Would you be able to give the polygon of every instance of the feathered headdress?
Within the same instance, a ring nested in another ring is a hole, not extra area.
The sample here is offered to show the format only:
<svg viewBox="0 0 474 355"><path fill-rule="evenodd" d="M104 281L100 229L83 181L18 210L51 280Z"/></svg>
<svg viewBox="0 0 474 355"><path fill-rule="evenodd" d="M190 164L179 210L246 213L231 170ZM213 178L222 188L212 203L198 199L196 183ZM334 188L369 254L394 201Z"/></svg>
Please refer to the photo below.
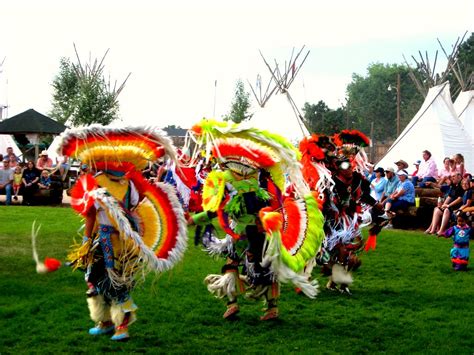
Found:
<svg viewBox="0 0 474 355"><path fill-rule="evenodd" d="M333 136L333 141L337 146L340 154L344 155L350 159L352 163L354 170L362 173L367 169L368 159L366 154L363 148L371 145L371 141L366 135L361 132L357 130L344 130Z"/></svg>

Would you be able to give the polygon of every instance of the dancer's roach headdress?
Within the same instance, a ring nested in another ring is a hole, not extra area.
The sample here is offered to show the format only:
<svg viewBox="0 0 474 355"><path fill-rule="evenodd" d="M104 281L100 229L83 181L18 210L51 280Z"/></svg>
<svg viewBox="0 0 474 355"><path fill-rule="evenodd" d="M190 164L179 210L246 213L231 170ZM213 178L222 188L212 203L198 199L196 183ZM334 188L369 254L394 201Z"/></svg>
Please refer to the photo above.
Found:
<svg viewBox="0 0 474 355"><path fill-rule="evenodd" d="M371 145L371 141L366 135L361 132L357 130L344 130L333 136L333 141L337 146L339 156L340 155L344 155L350 159L352 163L353 169L361 173L367 169L368 160L365 152L363 148Z"/></svg>

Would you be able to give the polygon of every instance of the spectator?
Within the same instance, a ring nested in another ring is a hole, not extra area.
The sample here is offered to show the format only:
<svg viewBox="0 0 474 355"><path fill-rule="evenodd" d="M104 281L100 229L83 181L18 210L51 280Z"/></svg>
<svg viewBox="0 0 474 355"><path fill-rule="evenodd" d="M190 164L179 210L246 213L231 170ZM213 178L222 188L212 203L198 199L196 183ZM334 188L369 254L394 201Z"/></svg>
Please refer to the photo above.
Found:
<svg viewBox="0 0 474 355"><path fill-rule="evenodd" d="M67 156L63 156L61 157L57 157L56 160L56 167L55 165L56 170L59 170L59 173L62 181L64 181L66 178L70 167L69 162L69 160Z"/></svg>
<svg viewBox="0 0 474 355"><path fill-rule="evenodd" d="M412 174L411 173L412 178L416 176L417 176L418 170L419 170L419 166L421 162L421 160L418 160L413 163L413 164L415 167L415 169Z"/></svg>
<svg viewBox="0 0 474 355"><path fill-rule="evenodd" d="M9 165L11 169L15 169L19 164L17 159L15 155L9 155L8 157L9 161Z"/></svg>
<svg viewBox="0 0 474 355"><path fill-rule="evenodd" d="M15 154L12 147L7 147L6 152L6 153L5 157L10 158L12 156L13 156L18 164L20 162L20 160Z"/></svg>
<svg viewBox="0 0 474 355"><path fill-rule="evenodd" d="M40 177L40 171L35 166L34 162L31 159L27 164L27 165L23 172L23 177L22 181L24 186L23 199L22 204L26 205L30 205L34 202L33 200L33 196L35 192L38 188L38 184Z"/></svg>
<svg viewBox="0 0 474 355"><path fill-rule="evenodd" d="M48 152L45 150L43 150L40 155L36 163L36 168L41 171L44 169L51 170L53 167L53 163L52 159L48 157Z"/></svg>
<svg viewBox="0 0 474 355"><path fill-rule="evenodd" d="M430 187L436 187L440 188L443 192L447 192L448 187L447 189L448 181L452 173L451 170L451 160L449 157L445 157L443 161L443 167L439 170L437 182L436 184L430 182L426 182L425 184ZM446 191L443 191L443 185L444 186L444 190Z"/></svg>
<svg viewBox="0 0 474 355"><path fill-rule="evenodd" d="M9 162L10 162L8 158L4 158L3 162L2 169L0 169L0 191L5 191L6 199L6 205L11 205L12 200L13 180L13 171L9 166Z"/></svg>
<svg viewBox="0 0 474 355"><path fill-rule="evenodd" d="M463 178L461 182L461 188L462 186L464 192L462 198L462 205L455 212L456 216L463 212L471 212L471 210L473 199L472 197L473 193L470 182L471 182L471 178Z"/></svg>
<svg viewBox="0 0 474 355"><path fill-rule="evenodd" d="M413 183L415 186L419 185L419 187L424 188L429 187L425 183L428 181L433 182L437 182L438 172L437 168L436 163L432 157L430 152L428 150L424 150L422 156L423 154L423 161L421 161L418 172L416 177L413 178Z"/></svg>
<svg viewBox="0 0 474 355"><path fill-rule="evenodd" d="M395 215L395 211L402 209L406 209L411 206L415 204L415 191L414 187L412 183L408 178L408 172L405 170L400 170L397 174L400 180L400 182L397 188L394 193L392 193L386 201L384 207L385 213L381 217L386 219L390 219Z"/></svg>
<svg viewBox="0 0 474 355"><path fill-rule="evenodd" d="M461 179L461 175L458 173L456 173L451 176L451 185L446 198L442 204L434 209L431 223L429 227L425 232L427 234L433 234L437 233L439 237L444 233L447 227L452 215L453 211L457 209L462 203L462 197L464 193L460 183Z"/></svg>
<svg viewBox="0 0 474 355"><path fill-rule="evenodd" d="M454 163L454 167L455 171L461 174L461 176L464 176L465 172L466 174L464 163L464 158L462 154L458 153L459 154L455 154L451 159L452 159Z"/></svg>
<svg viewBox="0 0 474 355"><path fill-rule="evenodd" d="M365 178L371 183L376 177L376 175L374 171L374 164L370 163L367 164L367 169L364 173Z"/></svg>
<svg viewBox="0 0 474 355"><path fill-rule="evenodd" d="M371 196L379 202L381 200L385 187L387 183L387 179L385 177L384 170L381 166L375 170L375 177L370 184L371 190Z"/></svg>
<svg viewBox="0 0 474 355"><path fill-rule="evenodd" d="M389 167L385 169L385 173L387 181L383 192L381 196L380 203L384 203L391 194L394 193L399 183L399 179L395 172L394 168L390 167Z"/></svg>
<svg viewBox="0 0 474 355"><path fill-rule="evenodd" d="M22 170L20 166L16 166L15 170L14 168L13 181L13 191L14 195L13 198L16 202L18 200L18 196L22 185Z"/></svg>
<svg viewBox="0 0 474 355"><path fill-rule="evenodd" d="M403 160L400 160L394 163L397 167L397 169L396 173L402 170L404 170L408 168L409 166L407 162Z"/></svg>
<svg viewBox="0 0 474 355"><path fill-rule="evenodd" d="M38 181L38 185L39 189L50 189L51 185L51 180L49 172L47 170L43 170L41 173L39 183Z"/></svg>

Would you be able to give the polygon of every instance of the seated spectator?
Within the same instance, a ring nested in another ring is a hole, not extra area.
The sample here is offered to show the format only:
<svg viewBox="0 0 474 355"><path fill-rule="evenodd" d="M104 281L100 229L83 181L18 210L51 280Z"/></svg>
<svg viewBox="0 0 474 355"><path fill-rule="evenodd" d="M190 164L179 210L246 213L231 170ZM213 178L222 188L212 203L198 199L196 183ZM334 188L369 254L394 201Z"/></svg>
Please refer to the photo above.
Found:
<svg viewBox="0 0 474 355"><path fill-rule="evenodd" d="M2 165L2 169L0 169L0 191L5 191L6 199L6 205L11 205L12 200L13 182L13 171L9 166L9 162L10 162L8 158L4 158Z"/></svg>
<svg viewBox="0 0 474 355"><path fill-rule="evenodd" d="M370 163L367 164L367 169L364 173L365 178L370 182L372 182L376 177L376 175L374 171L374 164Z"/></svg>
<svg viewBox="0 0 474 355"><path fill-rule="evenodd" d="M18 195L19 195L22 184L22 176L23 176L21 167L19 166L18 166L14 169L13 180L13 194L14 194L13 198L16 202L18 199Z"/></svg>
<svg viewBox="0 0 474 355"><path fill-rule="evenodd" d="M411 206L415 204L415 191L414 187L412 183L408 178L408 173L405 169L396 173L400 180L400 182L395 192L391 194L384 204L384 208L385 212L381 217L387 219L394 217L396 211L401 209L404 210Z"/></svg>
<svg viewBox="0 0 474 355"><path fill-rule="evenodd" d="M424 150L422 156L423 154L423 160L421 161L417 175L413 179L413 185L416 186L418 185L419 187L424 188L429 187L425 183L428 181L433 182L437 182L438 172L436 163L432 157L430 152L428 150Z"/></svg>
<svg viewBox="0 0 474 355"><path fill-rule="evenodd" d="M38 181L38 185L39 189L50 189L51 187L51 180L49 172L47 170L43 170L41 173L39 183Z"/></svg>
<svg viewBox="0 0 474 355"><path fill-rule="evenodd" d="M22 181L24 186L23 197L23 205L29 205L33 204L33 196L35 192L38 188L38 184L40 177L40 171L35 166L34 162L31 159L27 164L27 165L23 172L23 177Z"/></svg>
<svg viewBox="0 0 474 355"><path fill-rule="evenodd" d="M473 191L471 187L471 178L462 178L461 185L462 189L463 187L464 193L462 197L462 205L454 212L457 216L462 212L471 214L472 211L474 211L473 198Z"/></svg>
<svg viewBox="0 0 474 355"><path fill-rule="evenodd" d="M12 156L14 157L17 163L21 162L20 161L20 160L16 155L14 152L13 148L11 147L7 147L5 157L10 158Z"/></svg>
<svg viewBox="0 0 474 355"><path fill-rule="evenodd" d="M8 156L9 162L9 164L10 168L14 169L18 166L19 166L18 160L17 159L15 155L10 155Z"/></svg>
<svg viewBox="0 0 474 355"><path fill-rule="evenodd" d="M451 171L451 167L452 161L449 157L445 157L443 161L443 167L439 170L438 174L438 178L436 183L426 182L425 185L429 187L436 187L441 189L443 193L446 193L449 188L450 181L450 177L452 173Z"/></svg>
<svg viewBox="0 0 474 355"><path fill-rule="evenodd" d="M43 150L40 155L40 156L37 160L36 164L36 168L41 171L45 169L50 170L53 168L53 163L52 159L48 157L48 152L45 150Z"/></svg>
<svg viewBox="0 0 474 355"><path fill-rule="evenodd" d="M380 198L380 202L383 203L387 200L392 193L394 193L399 183L399 179L395 172L394 168L390 167L389 167L385 169L386 181L387 179L384 189L383 193L382 193Z"/></svg>
<svg viewBox="0 0 474 355"><path fill-rule="evenodd" d="M435 233L439 236L443 235L447 228L454 211L462 204L462 198L464 191L461 186L461 175L458 173L456 173L451 176L451 185L446 198L442 204L434 209L431 223L429 227L425 232L427 234L435 234Z"/></svg>
<svg viewBox="0 0 474 355"><path fill-rule="evenodd" d="M414 167L415 165L415 170L413 171L411 175L413 180L413 177L417 176L418 170L419 170L419 166L421 162L421 160L418 160L413 163Z"/></svg>
<svg viewBox="0 0 474 355"><path fill-rule="evenodd" d="M376 177L372 181L370 184L371 190L371 196L379 202L381 198L385 188L387 181L385 177L384 169L380 167L375 170L375 173Z"/></svg>
<svg viewBox="0 0 474 355"><path fill-rule="evenodd" d="M461 176L464 176L465 172L466 173L464 165L464 158L462 154L458 153L459 154L455 154L451 159L453 160L454 164L454 168L455 172L457 172L461 174Z"/></svg>
<svg viewBox="0 0 474 355"><path fill-rule="evenodd" d="M61 156L63 157L58 157L56 158L55 171L59 171L59 175L62 181L64 181L66 178L70 167L69 162L69 158L66 156Z"/></svg>
<svg viewBox="0 0 474 355"><path fill-rule="evenodd" d="M406 170L409 166L407 162L403 160L398 160L398 161L394 163L397 167L397 169L396 173L402 170Z"/></svg>

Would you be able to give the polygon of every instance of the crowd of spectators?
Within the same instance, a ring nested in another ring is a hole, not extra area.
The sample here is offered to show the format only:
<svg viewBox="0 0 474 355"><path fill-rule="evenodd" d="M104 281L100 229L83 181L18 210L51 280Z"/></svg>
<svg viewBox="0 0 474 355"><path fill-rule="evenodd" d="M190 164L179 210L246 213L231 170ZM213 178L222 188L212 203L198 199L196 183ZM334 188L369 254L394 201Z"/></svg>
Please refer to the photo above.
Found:
<svg viewBox="0 0 474 355"><path fill-rule="evenodd" d="M413 171L408 173L409 164L401 159L393 163L397 167L378 167L377 169L369 168L366 175L371 184L372 196L382 204L385 212L381 217L392 220L398 210L405 210L414 205L416 197L416 188L424 189L435 188L439 189L442 196L438 200L438 204L433 213L431 225L424 233L431 234L444 235L449 225L455 222L458 215L465 212L468 217L474 213L472 194L474 183L472 175L467 172L464 165L464 157L460 154L456 154L443 160L443 167L438 168L434 159L429 151L422 151L422 159L415 161Z"/></svg>
<svg viewBox="0 0 474 355"><path fill-rule="evenodd" d="M19 158L15 154L12 147L8 147L5 154L0 154L2 162L0 169L0 194L5 194L5 205L11 205L13 201L18 201L19 196L22 195L22 204L27 205L35 204L34 196L37 190L49 190L55 187L55 182L51 179L54 174L58 173L61 180L63 180L68 168L67 159L63 159L60 164L58 161L54 165L46 150L42 151L36 162L32 160L27 161L26 164L22 164Z"/></svg>

